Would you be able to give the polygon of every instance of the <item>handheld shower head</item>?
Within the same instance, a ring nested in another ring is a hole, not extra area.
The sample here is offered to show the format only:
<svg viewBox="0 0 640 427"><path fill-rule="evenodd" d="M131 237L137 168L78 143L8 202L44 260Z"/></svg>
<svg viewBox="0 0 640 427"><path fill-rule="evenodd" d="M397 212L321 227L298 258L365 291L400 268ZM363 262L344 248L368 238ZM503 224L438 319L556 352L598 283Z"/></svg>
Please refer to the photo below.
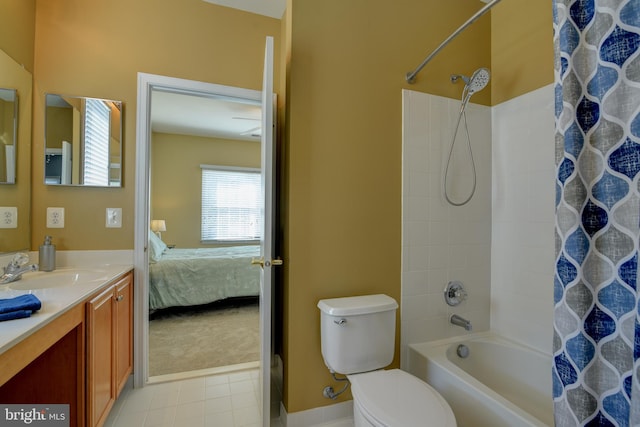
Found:
<svg viewBox="0 0 640 427"><path fill-rule="evenodd" d="M464 80L465 86L465 93L469 96L485 88L488 83L490 79L490 71L486 68L479 68L469 77L463 75L455 74L450 76L451 82L456 83L460 79Z"/></svg>
<svg viewBox="0 0 640 427"><path fill-rule="evenodd" d="M485 88L489 82L490 78L490 71L486 68L480 68L474 72L469 80L464 82L468 85L468 93L472 94L481 90Z"/></svg>

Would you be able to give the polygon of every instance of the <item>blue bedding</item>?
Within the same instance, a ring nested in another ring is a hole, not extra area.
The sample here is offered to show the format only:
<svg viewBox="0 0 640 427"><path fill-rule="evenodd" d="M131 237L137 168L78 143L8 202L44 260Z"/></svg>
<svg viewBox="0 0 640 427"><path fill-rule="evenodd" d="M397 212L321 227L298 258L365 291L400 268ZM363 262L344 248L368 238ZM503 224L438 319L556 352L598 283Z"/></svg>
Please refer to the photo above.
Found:
<svg viewBox="0 0 640 427"><path fill-rule="evenodd" d="M260 255L259 245L211 248L181 249L177 248L165 250L159 260L149 265L149 310L180 306L189 306L206 304L231 297L259 296L260 290L260 271L259 267L251 265L251 259Z"/></svg>

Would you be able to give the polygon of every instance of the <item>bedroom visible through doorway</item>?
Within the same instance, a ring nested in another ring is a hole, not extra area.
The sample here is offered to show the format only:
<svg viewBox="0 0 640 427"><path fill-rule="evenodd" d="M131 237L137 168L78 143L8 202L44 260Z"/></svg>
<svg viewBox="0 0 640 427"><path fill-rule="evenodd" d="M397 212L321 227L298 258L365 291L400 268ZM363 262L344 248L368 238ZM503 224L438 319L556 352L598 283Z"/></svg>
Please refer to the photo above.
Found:
<svg viewBox="0 0 640 427"><path fill-rule="evenodd" d="M149 275L148 364L150 382L154 382L167 376L192 376L197 374L259 367L261 345L259 322L260 269L251 265L251 260L260 256L259 235L255 235L255 220L246 204L248 187L227 182L210 183L202 177L212 169L238 171L260 171L261 153L260 138L261 108L259 102L243 99L159 90L154 90L151 99L151 127L149 165L150 198L149 210L152 227L149 233ZM202 207L212 205L215 209L215 223L249 232L225 234L215 240L204 234L207 211ZM255 203L262 207L261 195L257 193ZM153 224L160 224L161 230L153 231Z"/></svg>

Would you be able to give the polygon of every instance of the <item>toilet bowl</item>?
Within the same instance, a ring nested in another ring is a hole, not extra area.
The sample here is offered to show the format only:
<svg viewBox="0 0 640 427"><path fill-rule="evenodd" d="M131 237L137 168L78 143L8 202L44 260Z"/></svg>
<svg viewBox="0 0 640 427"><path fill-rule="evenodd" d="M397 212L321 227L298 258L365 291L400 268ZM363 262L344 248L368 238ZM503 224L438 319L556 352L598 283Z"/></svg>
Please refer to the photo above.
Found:
<svg viewBox="0 0 640 427"><path fill-rule="evenodd" d="M320 300L317 307L321 310L321 345L324 362L335 377L336 373L346 375L351 385L354 402L354 427L412 427L416 426L437 427L456 427L456 421L450 406L439 393L424 381L400 369L382 370L393 361L395 341L395 312L399 306L394 299L386 295L380 294ZM334 398L339 393L328 396Z"/></svg>
<svg viewBox="0 0 640 427"><path fill-rule="evenodd" d="M456 427L456 422L453 412L448 404L440 394L425 382L410 374L399 369L391 369L352 375L348 375L354 400L354 425L359 426L394 427L415 426Z"/></svg>

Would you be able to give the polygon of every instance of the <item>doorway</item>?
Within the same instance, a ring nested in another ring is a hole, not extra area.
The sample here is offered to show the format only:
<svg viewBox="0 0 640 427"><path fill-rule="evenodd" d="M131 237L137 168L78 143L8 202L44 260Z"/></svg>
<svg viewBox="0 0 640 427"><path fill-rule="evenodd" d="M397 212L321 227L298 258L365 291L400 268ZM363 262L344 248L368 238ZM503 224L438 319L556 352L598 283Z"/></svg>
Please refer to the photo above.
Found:
<svg viewBox="0 0 640 427"><path fill-rule="evenodd" d="M150 192L151 174L150 170L151 132L151 98L156 91L187 94L202 98L214 97L239 100L254 103L265 98L261 92L245 89L139 73L138 109L136 188L136 226L135 247L136 283L140 285L136 286L135 334L135 354L134 387L143 387L149 380L148 359L149 355L148 340L149 329L147 319L150 311L149 296L149 258L153 249L150 243ZM264 413L268 413L270 405L270 396L269 392L271 360L271 298L269 285L269 292L265 293L262 286L260 291L261 347L260 375ZM263 261L264 255L261 249L259 262L271 273L270 264ZM272 174L273 168L269 162L268 167L261 166L261 173L267 170ZM261 282L266 274L261 271ZM262 122L267 123L263 115ZM270 251L266 260L270 260Z"/></svg>
<svg viewBox="0 0 640 427"><path fill-rule="evenodd" d="M261 192L261 106L259 101L207 93L184 93L156 87L151 93L150 129L150 211L152 239L149 268L149 381L180 377L247 369L252 364L257 369L260 353L259 318L260 272L250 261L260 255L260 213L263 208ZM154 244L161 245L160 249L154 250Z"/></svg>

